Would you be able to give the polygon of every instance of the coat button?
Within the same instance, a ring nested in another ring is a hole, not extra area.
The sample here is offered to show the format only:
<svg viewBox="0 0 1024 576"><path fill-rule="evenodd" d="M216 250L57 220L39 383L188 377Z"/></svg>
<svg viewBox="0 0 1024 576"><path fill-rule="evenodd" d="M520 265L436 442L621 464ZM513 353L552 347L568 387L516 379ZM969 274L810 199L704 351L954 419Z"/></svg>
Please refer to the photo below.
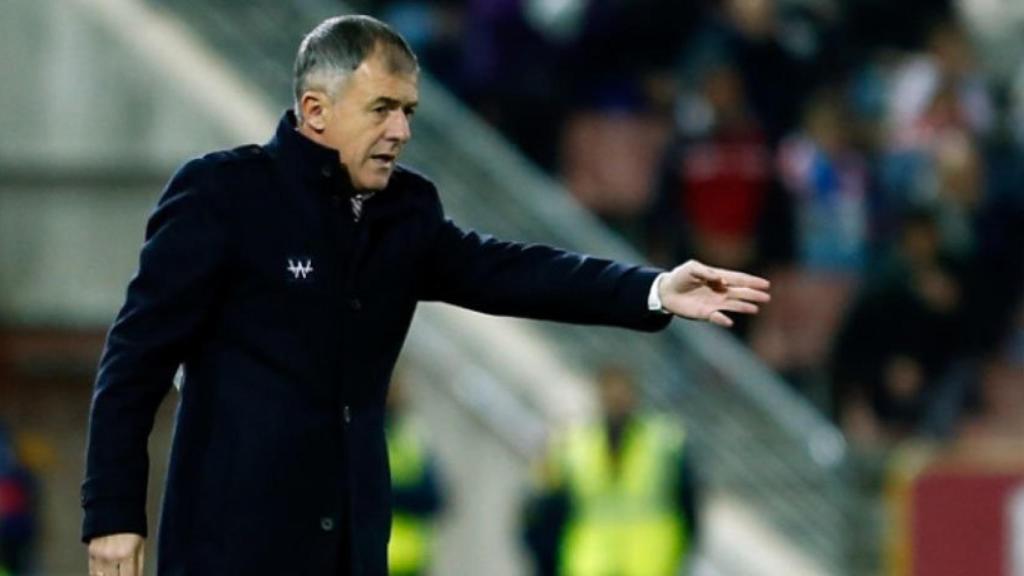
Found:
<svg viewBox="0 0 1024 576"><path fill-rule="evenodd" d="M334 520L329 517L324 517L320 519L320 526L323 531L328 532L332 531L334 528Z"/></svg>
<svg viewBox="0 0 1024 576"><path fill-rule="evenodd" d="M349 307L354 311L360 311L362 308L362 304L360 299L356 298L351 298L349 301Z"/></svg>
<svg viewBox="0 0 1024 576"><path fill-rule="evenodd" d="M349 405L345 405L342 410L342 414L343 420L345 424L349 424L351 421L351 411Z"/></svg>
<svg viewBox="0 0 1024 576"><path fill-rule="evenodd" d="M321 175L325 178L331 178L334 173L334 169L331 165L327 164L321 167Z"/></svg>

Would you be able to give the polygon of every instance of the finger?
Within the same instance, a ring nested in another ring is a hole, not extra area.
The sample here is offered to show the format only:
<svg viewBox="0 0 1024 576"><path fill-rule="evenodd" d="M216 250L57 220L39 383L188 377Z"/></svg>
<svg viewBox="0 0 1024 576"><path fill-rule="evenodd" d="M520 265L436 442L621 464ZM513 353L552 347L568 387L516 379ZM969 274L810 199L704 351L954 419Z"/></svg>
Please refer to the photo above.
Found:
<svg viewBox="0 0 1024 576"><path fill-rule="evenodd" d="M119 576L118 570L116 562L112 562L100 560L91 563L90 572L90 576Z"/></svg>
<svg viewBox="0 0 1024 576"><path fill-rule="evenodd" d="M726 283L719 274L717 270L702 264L694 260L692 268L689 271L692 278L704 284L716 292L724 292L726 289Z"/></svg>
<svg viewBox="0 0 1024 576"><path fill-rule="evenodd" d="M689 271L692 276L696 279L706 283L712 283L717 284L722 282L722 279L718 273L717 269L705 265L697 261L692 261L691 267Z"/></svg>
<svg viewBox="0 0 1024 576"><path fill-rule="evenodd" d="M109 576L111 573L111 568L108 562L99 556L92 553L90 553L89 560L89 576Z"/></svg>
<svg viewBox="0 0 1024 576"><path fill-rule="evenodd" d="M733 326L733 321L726 315L719 311L715 311L708 317L708 321L719 326L723 327L728 328Z"/></svg>
<svg viewBox="0 0 1024 576"><path fill-rule="evenodd" d="M95 553L90 553L90 576L120 576L119 567L120 559L111 557L106 550L101 550Z"/></svg>
<svg viewBox="0 0 1024 576"><path fill-rule="evenodd" d="M118 576L138 576L137 567L137 554L133 553L130 557L121 562L119 568Z"/></svg>
<svg viewBox="0 0 1024 576"><path fill-rule="evenodd" d="M137 576L143 576L144 572L145 560L145 548L144 544L140 546L137 556L137 565L136 563Z"/></svg>
<svg viewBox="0 0 1024 576"><path fill-rule="evenodd" d="M110 576L111 573L117 574L113 570L113 568L110 563L99 558L96 558L90 562L90 576Z"/></svg>
<svg viewBox="0 0 1024 576"><path fill-rule="evenodd" d="M745 314L757 314L760 308L755 304L739 300L728 300L718 307L720 310Z"/></svg>
<svg viewBox="0 0 1024 576"><path fill-rule="evenodd" d="M769 290L771 285L770 281L764 278L740 272L728 270L718 270L717 272L725 282L731 286L744 287L760 290Z"/></svg>
<svg viewBox="0 0 1024 576"><path fill-rule="evenodd" d="M733 299L752 302L765 303L770 302L771 298L770 294L764 291L751 288L739 287L731 287L728 291L728 296Z"/></svg>

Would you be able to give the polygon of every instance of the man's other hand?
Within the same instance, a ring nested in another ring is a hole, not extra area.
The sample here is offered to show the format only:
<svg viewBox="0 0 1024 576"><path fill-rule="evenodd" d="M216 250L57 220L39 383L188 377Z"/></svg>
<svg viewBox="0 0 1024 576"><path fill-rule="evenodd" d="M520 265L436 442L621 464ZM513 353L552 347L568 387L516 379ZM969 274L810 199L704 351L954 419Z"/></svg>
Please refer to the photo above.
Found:
<svg viewBox="0 0 1024 576"><path fill-rule="evenodd" d="M690 260L674 269L660 280L658 291L664 309L678 316L695 320L705 320L723 327L730 327L734 322L724 313L756 314L759 310L758 304L770 302L770 282L766 279L739 272L711 267L694 260Z"/></svg>
<svg viewBox="0 0 1024 576"><path fill-rule="evenodd" d="M88 544L89 562L89 576L142 576L144 563L144 540L140 535L131 533L122 533L93 538Z"/></svg>

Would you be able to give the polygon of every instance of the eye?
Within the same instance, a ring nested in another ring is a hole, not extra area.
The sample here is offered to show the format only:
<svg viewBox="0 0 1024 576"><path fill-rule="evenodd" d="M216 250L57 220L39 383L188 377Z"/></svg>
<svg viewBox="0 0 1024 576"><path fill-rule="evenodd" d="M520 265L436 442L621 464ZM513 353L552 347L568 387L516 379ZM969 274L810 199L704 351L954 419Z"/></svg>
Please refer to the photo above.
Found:
<svg viewBox="0 0 1024 576"><path fill-rule="evenodd" d="M414 117L416 113L416 109L414 108L405 108L404 111L406 115L410 119Z"/></svg>

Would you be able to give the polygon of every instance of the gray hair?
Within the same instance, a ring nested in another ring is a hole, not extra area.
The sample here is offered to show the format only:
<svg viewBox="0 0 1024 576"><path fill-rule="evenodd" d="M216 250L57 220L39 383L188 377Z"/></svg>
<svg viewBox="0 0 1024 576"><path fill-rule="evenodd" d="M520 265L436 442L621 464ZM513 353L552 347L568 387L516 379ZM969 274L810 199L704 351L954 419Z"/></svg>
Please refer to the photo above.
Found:
<svg viewBox="0 0 1024 576"><path fill-rule="evenodd" d="M294 65L293 85L296 116L301 119L301 98L303 93L309 90L323 90L333 98L344 79L366 59L380 50L391 73L417 73L419 69L417 58L406 41L387 24L369 16L361 15L347 15L330 18L324 21L306 35L299 46Z"/></svg>

